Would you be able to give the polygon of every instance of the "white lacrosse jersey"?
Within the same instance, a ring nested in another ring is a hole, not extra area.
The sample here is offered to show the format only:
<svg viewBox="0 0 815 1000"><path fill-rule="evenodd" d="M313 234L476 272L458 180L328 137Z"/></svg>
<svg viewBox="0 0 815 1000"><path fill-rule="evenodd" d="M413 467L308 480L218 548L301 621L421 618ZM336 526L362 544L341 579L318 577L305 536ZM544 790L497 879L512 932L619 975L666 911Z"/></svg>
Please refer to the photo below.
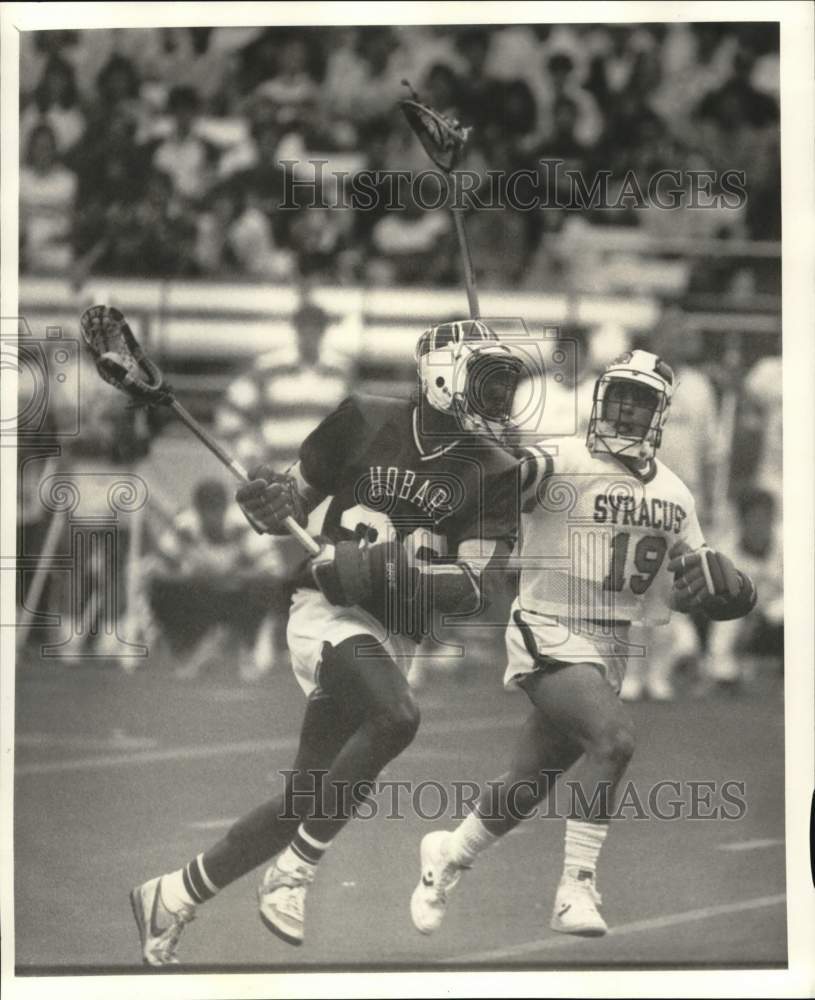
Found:
<svg viewBox="0 0 815 1000"><path fill-rule="evenodd" d="M576 621L619 622L654 625L670 620L669 598L674 579L667 569L670 549L680 540L695 549L705 543L691 494L679 478L657 459L642 479L611 455L593 456L581 439L569 438L541 442L525 451L521 470L523 490L518 552L520 559L519 601L521 610Z"/></svg>

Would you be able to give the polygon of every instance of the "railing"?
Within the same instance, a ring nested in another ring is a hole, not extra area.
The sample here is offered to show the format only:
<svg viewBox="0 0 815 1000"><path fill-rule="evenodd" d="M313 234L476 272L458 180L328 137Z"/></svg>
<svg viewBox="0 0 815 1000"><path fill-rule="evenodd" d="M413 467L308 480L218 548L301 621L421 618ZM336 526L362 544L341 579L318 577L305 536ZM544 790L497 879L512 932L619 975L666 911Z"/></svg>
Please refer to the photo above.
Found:
<svg viewBox="0 0 815 1000"><path fill-rule="evenodd" d="M299 299L291 287L253 283L136 280L124 278L92 278L78 294L64 278L23 277L20 283L20 311L36 336L48 326L61 326L68 336L75 334L80 313L89 302L114 303L128 315L135 331L162 363L209 361L238 365L262 351L294 349L290 319ZM464 291L404 288L373 289L324 287L315 289L312 297L332 316L326 342L338 353L363 356L369 364L389 367L410 362L417 334L428 324L466 312ZM482 316L532 330L569 323L616 326L630 332L644 332L656 322L659 312L658 295L517 292L486 290L481 295ZM692 317L695 324L706 332L780 334L780 301L770 294L729 300L723 297Z"/></svg>

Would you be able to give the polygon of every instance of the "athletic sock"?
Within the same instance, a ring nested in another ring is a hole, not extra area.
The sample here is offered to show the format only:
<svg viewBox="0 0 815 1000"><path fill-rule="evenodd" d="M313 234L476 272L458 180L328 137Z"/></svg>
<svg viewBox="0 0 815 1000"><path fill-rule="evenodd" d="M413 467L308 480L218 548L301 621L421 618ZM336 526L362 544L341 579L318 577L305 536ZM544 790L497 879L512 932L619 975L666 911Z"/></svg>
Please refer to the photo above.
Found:
<svg viewBox="0 0 815 1000"><path fill-rule="evenodd" d="M291 872L304 865L313 869L317 866L331 842L321 842L305 831L304 824L300 824L291 842L279 856L276 863L281 870Z"/></svg>
<svg viewBox="0 0 815 1000"><path fill-rule="evenodd" d="M596 823L567 819L566 825L565 846L564 873L572 869L578 878L585 872L593 876L596 871L597 860L608 832L608 823Z"/></svg>
<svg viewBox="0 0 815 1000"><path fill-rule="evenodd" d="M470 866L478 855L498 840L499 836L487 830L478 814L474 811L467 815L463 821L451 834L446 847L448 858L453 864L463 867Z"/></svg>
<svg viewBox="0 0 815 1000"><path fill-rule="evenodd" d="M217 893L218 889L207 875L203 865L203 853L199 855L184 867L162 877L161 882L161 899L168 910L175 912L185 906L197 905L210 899Z"/></svg>

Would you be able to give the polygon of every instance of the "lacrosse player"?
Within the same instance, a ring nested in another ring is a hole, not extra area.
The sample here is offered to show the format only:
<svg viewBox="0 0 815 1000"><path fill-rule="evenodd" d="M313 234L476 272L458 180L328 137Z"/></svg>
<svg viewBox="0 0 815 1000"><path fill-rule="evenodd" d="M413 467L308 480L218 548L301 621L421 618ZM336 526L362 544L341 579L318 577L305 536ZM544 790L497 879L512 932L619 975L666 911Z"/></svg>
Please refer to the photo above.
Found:
<svg viewBox="0 0 815 1000"><path fill-rule="evenodd" d="M410 401L354 394L343 402L302 442L298 461L284 474L262 466L236 496L251 522L263 532L284 535L287 515L306 526L309 513L330 496L320 532L324 545L319 555L305 563L290 611L288 637L294 673L307 698L298 754L283 793L237 821L225 838L181 868L136 887L130 895L146 964L175 964L179 936L200 905L236 879L277 855L258 889L260 917L268 929L292 945L303 943L305 896L324 854L366 794L382 768L413 741L420 715L404 676L434 608L467 613L480 609L483 570L510 551L517 532L517 461L497 444L509 417L522 364L483 322L471 320L432 327L419 339L416 355L421 392Z"/></svg>
<svg viewBox="0 0 815 1000"><path fill-rule="evenodd" d="M606 933L594 873L615 807L615 791L632 755L635 739L629 711L617 697L629 658L643 653L632 626L666 623L672 610L687 613L700 608L713 620L734 620L747 614L757 601L754 584L725 555L705 546L692 497L681 481L656 458L674 389L673 370L655 355L638 349L613 361L596 382L586 444L571 438L530 447L522 461L522 509L520 529L520 583L506 635L508 659L504 682L522 688L533 705L497 797L490 787L456 830L429 832L421 842L421 878L411 900L411 916L418 931L428 935L440 927L449 893L478 855L530 814L552 789L556 776L575 765L574 783L581 791L567 814L564 869L555 900L551 928L564 933L593 936Z"/></svg>

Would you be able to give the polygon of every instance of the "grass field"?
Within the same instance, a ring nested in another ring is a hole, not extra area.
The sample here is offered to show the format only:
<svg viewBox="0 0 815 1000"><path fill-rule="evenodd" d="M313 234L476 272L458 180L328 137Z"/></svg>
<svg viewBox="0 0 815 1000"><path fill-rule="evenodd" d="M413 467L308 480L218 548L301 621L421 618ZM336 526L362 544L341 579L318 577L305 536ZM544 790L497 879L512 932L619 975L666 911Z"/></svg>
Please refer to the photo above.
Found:
<svg viewBox="0 0 815 1000"><path fill-rule="evenodd" d="M761 677L743 698L634 705L639 743L629 774L642 796L658 781L744 781L747 812L740 820L623 820L612 828L598 875L611 934L595 940L558 936L547 928L562 856L562 820L531 819L482 858L457 891L439 934L424 939L412 928L407 905L418 874L418 845L423 832L452 824L411 815L400 821L379 817L349 825L329 851L308 898L306 945L295 950L264 931L255 908L255 874L239 881L201 909L199 919L185 931L179 954L187 969L285 969L347 966L553 968L785 964L786 948L784 893L783 713L780 682ZM233 819L272 794L293 756L303 701L287 668L278 669L256 687L239 684L236 663L213 676L183 683L149 666L133 676L97 667L33 667L18 674L16 701L15 879L17 971L139 971L140 953L127 893L133 884L181 864L221 835ZM420 691L424 722L414 745L387 769L388 779L483 782L498 775L526 706L522 696L502 693L500 664L493 672L481 669L466 684L442 678ZM428 795L424 808L432 811L437 800Z"/></svg>

